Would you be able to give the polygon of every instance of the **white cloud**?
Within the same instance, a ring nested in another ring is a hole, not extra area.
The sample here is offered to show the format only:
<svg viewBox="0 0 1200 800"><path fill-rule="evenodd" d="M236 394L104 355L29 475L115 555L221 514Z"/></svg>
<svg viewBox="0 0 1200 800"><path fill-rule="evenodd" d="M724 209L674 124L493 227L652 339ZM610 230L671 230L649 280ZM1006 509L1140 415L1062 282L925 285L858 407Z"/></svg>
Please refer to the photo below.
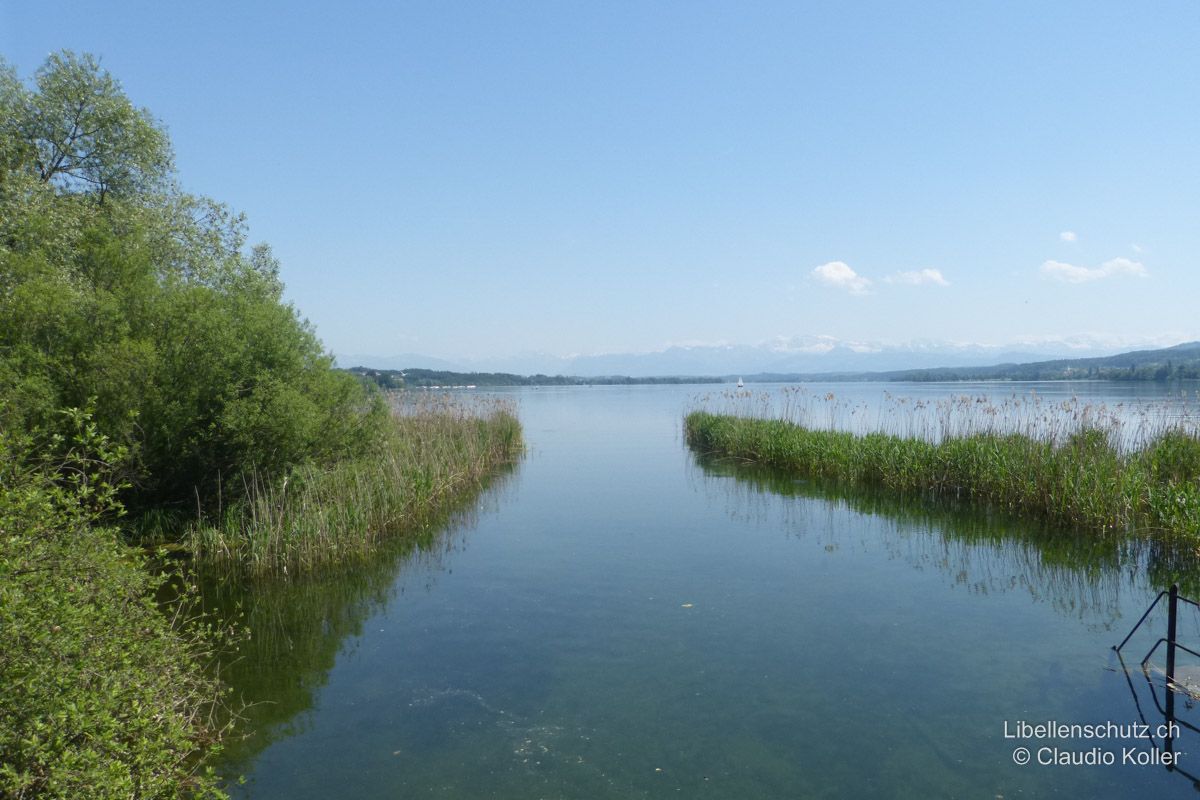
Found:
<svg viewBox="0 0 1200 800"><path fill-rule="evenodd" d="M1059 237L1061 241L1066 242L1073 243L1077 241L1077 234L1074 232L1069 230L1060 232Z"/></svg>
<svg viewBox="0 0 1200 800"><path fill-rule="evenodd" d="M1144 248L1140 245L1136 243L1132 243L1131 248L1134 252L1140 254L1144 252Z"/></svg>
<svg viewBox="0 0 1200 800"><path fill-rule="evenodd" d="M1101 270L1108 274L1129 274L1145 278L1148 274L1146 267L1141 263L1123 257L1119 257L1110 260L1101 265Z"/></svg>
<svg viewBox="0 0 1200 800"><path fill-rule="evenodd" d="M848 290L851 294L865 294L872 283L870 279L859 275L846 263L839 261L833 261L820 265L812 270L813 277L819 281L827 285Z"/></svg>
<svg viewBox="0 0 1200 800"><path fill-rule="evenodd" d="M913 271L901 271L884 279L887 283L899 283L913 285L931 284L948 287L949 283L938 269L927 268Z"/></svg>
<svg viewBox="0 0 1200 800"><path fill-rule="evenodd" d="M1045 261L1040 268L1043 276L1069 283L1083 283L1119 275L1131 275L1137 277L1146 277L1148 272L1143 264L1121 257L1104 262L1100 267L1095 268L1083 267L1052 260Z"/></svg>

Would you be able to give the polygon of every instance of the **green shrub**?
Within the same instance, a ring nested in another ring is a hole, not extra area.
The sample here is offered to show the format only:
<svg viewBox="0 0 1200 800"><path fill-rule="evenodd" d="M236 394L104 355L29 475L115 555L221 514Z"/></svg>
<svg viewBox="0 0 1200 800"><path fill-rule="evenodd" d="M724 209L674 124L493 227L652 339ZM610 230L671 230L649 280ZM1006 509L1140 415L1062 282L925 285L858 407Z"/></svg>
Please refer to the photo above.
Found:
<svg viewBox="0 0 1200 800"><path fill-rule="evenodd" d="M102 524L118 512L110 464L123 454L98 433L90 417L75 411L66 416L73 435L37 443L31 437L0 431L0 688L0 796L51 798L168 798L219 795L214 778L200 768L200 750L216 745L221 733L210 720L221 699L220 688L203 670L220 639L214 631L165 617L152 598L160 581L145 568L143 555L121 543L114 529Z"/></svg>

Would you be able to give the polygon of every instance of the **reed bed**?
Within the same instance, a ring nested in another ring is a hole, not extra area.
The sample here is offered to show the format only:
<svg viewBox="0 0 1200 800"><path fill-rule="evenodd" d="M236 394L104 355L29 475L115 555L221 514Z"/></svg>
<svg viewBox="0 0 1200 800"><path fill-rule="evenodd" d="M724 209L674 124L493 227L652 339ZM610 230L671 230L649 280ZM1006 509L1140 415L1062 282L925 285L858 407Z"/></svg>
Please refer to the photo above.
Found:
<svg viewBox="0 0 1200 800"><path fill-rule="evenodd" d="M393 398L393 414L382 435L382 442L372 452L341 461L329 467L303 466L278 483L249 482L245 500L220 512L215 519L198 519L188 526L185 540L195 559L205 566L230 567L257 573L286 573L359 558L373 550L382 538L418 528L449 504L483 488L489 478L520 455L523 446L520 423L511 404L497 399L470 401L445 397L415 397L402 393Z"/></svg>
<svg viewBox="0 0 1200 800"><path fill-rule="evenodd" d="M987 398L961 397L934 402L893 399L875 412L876 429L864 429L859 407L838 407L832 394L816 401L798 392L770 405L762 398L739 392L724 398L751 414L696 410L685 416L685 437L698 451L763 463L813 478L931 497L962 499L1062 525L1092 530L1180 534L1200 539L1200 441L1195 418L1177 411L1113 409L1074 400L1056 403L1015 397L995 404ZM783 416L768 415L782 406Z"/></svg>
<svg viewBox="0 0 1200 800"><path fill-rule="evenodd" d="M1097 403L1076 397L1054 400L1032 392L1001 397L975 394L958 394L937 398L910 398L883 391L881 403L853 402L830 391L813 391L805 386L792 386L775 392L742 390L708 394L698 399L698 408L741 417L788 420L808 429L888 434L931 441L982 434L1020 434L1037 440L1061 443L1080 431L1100 429L1113 445L1124 452L1140 448L1167 431L1180 430L1200 436L1200 391L1147 402Z"/></svg>

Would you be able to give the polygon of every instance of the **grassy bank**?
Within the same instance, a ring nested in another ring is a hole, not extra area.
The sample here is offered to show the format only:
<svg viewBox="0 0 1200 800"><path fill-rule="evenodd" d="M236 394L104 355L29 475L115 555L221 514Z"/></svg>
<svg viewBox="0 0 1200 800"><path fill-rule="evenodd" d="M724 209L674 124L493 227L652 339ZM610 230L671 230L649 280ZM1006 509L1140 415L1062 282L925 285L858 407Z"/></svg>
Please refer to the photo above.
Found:
<svg viewBox="0 0 1200 800"><path fill-rule="evenodd" d="M396 588L412 584L413 575L420 575L423 584L472 539L472 531L482 516L495 511L504 500L486 489L487 497L465 492L423 521L421 528L380 541L366 558L344 561L300 574L260 574L230 575L220 567L201 577L204 608L219 619L237 619L252 633L238 648L237 657L222 666L221 675L234 690L232 703L239 713L238 736L231 737L214 766L225 776L236 777L271 743L294 732L298 717L313 709L345 644L364 633L364 622L394 601ZM503 481L509 470L503 468L489 488Z"/></svg>
<svg viewBox="0 0 1200 800"><path fill-rule="evenodd" d="M966 499L1017 514L1087 529L1160 532L1200 537L1200 437L1180 428L1165 428L1132 449L1121 447L1113 429L1082 425L1059 436L1038 436L1036 431L1012 432L982 430L930 440L914 436L817 429L781 419L753 418L695 410L684 419L688 444L702 452L765 463L807 477L925 496Z"/></svg>
<svg viewBox="0 0 1200 800"><path fill-rule="evenodd" d="M294 571L359 557L370 552L380 539L420 525L457 497L477 490L499 467L516 459L522 448L521 427L511 407L501 402L455 403L442 398L424 398L396 408L379 444L367 453L325 467L303 466L275 482L249 482L243 499L189 525L184 540L199 562L261 573Z"/></svg>

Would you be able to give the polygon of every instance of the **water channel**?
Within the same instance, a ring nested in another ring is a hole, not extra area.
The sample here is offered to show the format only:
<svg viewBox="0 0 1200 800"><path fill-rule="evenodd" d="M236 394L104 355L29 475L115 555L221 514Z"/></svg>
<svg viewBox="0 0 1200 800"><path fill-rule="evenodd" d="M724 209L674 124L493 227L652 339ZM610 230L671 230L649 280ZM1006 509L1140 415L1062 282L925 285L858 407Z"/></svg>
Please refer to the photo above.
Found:
<svg viewBox="0 0 1200 800"><path fill-rule="evenodd" d="M236 798L841 798L1191 796L1189 773L1200 774L1200 733L1176 738L1180 770L1126 761L1154 758L1155 742L1124 728L1102 737L1021 737L1021 724L1159 725L1163 688L1137 664L1167 624L1159 608L1119 657L1112 649L1172 579L1196 586L1194 552L1154 541L1132 543L1052 530L985 511L839 490L691 452L682 438L681 417L703 400L705 386L636 386L513 389L529 449L522 462L417 542L398 543L370 564L285 583L225 586L211 601L243 609L254 636L225 674L246 702L253 736L230 746L221 771L246 780L229 788ZM956 385L849 384L808 389L874 408L889 394L930 400L975 393L1079 397L1136 414L1165 399L1166 388L1132 384ZM1114 765L1042 764L1046 748L1082 759L1113 753ZM1179 637L1200 649L1200 613L1181 612ZM1184 703L1179 716L1200 725L1200 713ZM781 387L753 387L781 403ZM1017 764L1023 746L1033 763Z"/></svg>

